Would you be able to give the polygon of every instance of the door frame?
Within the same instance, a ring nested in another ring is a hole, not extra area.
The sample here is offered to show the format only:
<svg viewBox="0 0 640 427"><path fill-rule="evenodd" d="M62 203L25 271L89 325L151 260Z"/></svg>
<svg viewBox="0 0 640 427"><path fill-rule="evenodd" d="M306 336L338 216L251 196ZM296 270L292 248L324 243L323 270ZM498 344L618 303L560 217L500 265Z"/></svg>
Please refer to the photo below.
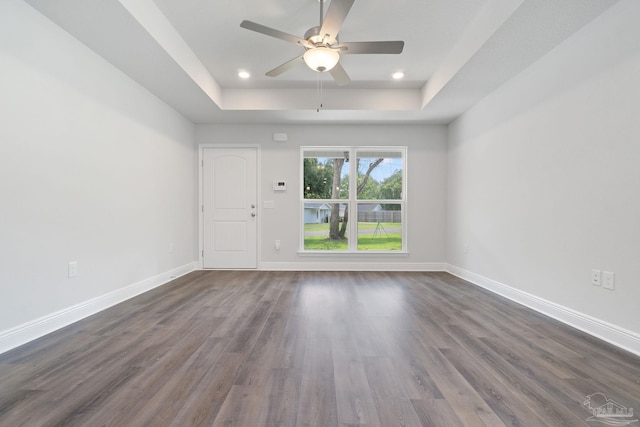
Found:
<svg viewBox="0 0 640 427"><path fill-rule="evenodd" d="M198 207L199 223L198 238L199 244L198 251L198 255L200 270L204 270L204 259L203 255L204 247L204 217L203 213L204 195L203 171L204 165L204 149L236 149L247 148L256 149L256 163L257 167L256 174L256 194L257 200L256 202L258 218L257 223L256 248L256 263L257 265L256 270L260 270L261 262L261 234L262 223L261 218L262 214L261 203L262 198L261 193L261 144L242 144L224 143L222 144L208 143L199 144L198 175L199 198Z"/></svg>

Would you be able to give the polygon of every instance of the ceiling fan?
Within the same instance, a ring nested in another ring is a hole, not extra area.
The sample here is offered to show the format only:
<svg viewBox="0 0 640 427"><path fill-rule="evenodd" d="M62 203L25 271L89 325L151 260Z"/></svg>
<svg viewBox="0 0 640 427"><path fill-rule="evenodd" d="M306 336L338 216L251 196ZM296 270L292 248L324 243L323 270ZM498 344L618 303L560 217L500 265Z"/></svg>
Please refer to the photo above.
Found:
<svg viewBox="0 0 640 427"><path fill-rule="evenodd" d="M319 0L320 6L320 25L307 30L303 38L284 32L247 20L242 21L240 27L253 31L300 45L305 48L305 53L267 72L267 76L276 77L301 62L305 62L308 67L319 72L329 72L338 85L347 84L351 79L339 62L340 54L398 54L403 52L404 41L373 41L351 42L338 42L338 33L355 0L332 0L325 16L323 9L324 0Z"/></svg>

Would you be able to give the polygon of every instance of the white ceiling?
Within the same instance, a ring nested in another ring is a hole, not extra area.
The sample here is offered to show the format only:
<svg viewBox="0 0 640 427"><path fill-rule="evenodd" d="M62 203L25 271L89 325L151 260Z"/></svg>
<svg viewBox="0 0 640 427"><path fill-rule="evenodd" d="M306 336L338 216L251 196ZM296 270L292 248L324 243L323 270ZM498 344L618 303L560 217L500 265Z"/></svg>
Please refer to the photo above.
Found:
<svg viewBox="0 0 640 427"><path fill-rule="evenodd" d="M195 123L305 123L320 122L343 123L447 123L552 49L576 31L614 4L617 0L396 0L392 2L356 0L340 31L340 41L404 40L404 53L397 55L342 55L340 62L353 80L349 85L338 87L327 73L317 73L307 68L303 63L275 78L264 76L265 72L303 53L303 47L241 28L240 21L247 19L301 37L308 29L319 24L319 0L25 0L96 52ZM406 77L401 81L392 80L391 73L403 71ZM237 76L240 70L248 71L252 77L244 81Z"/></svg>

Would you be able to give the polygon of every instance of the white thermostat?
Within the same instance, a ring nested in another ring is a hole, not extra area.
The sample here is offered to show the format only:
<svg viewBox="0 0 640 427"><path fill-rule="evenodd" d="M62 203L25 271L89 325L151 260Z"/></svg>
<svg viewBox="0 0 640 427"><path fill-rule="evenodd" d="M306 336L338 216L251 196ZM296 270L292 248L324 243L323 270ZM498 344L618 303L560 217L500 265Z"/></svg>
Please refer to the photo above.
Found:
<svg viewBox="0 0 640 427"><path fill-rule="evenodd" d="M276 191L286 191L286 181L282 180L276 180L274 181L273 182L273 190Z"/></svg>

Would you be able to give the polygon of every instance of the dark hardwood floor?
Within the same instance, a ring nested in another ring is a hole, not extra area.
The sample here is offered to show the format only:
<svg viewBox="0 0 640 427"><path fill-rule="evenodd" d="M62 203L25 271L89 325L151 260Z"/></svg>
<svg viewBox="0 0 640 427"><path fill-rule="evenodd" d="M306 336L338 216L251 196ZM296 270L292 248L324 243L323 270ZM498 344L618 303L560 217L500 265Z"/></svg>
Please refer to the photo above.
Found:
<svg viewBox="0 0 640 427"><path fill-rule="evenodd" d="M628 408L640 409L640 358L634 356L445 273L395 273L198 271L0 356L0 425L5 426L284 426L566 426L605 425L597 421L586 421L592 414L583 402L597 392Z"/></svg>

